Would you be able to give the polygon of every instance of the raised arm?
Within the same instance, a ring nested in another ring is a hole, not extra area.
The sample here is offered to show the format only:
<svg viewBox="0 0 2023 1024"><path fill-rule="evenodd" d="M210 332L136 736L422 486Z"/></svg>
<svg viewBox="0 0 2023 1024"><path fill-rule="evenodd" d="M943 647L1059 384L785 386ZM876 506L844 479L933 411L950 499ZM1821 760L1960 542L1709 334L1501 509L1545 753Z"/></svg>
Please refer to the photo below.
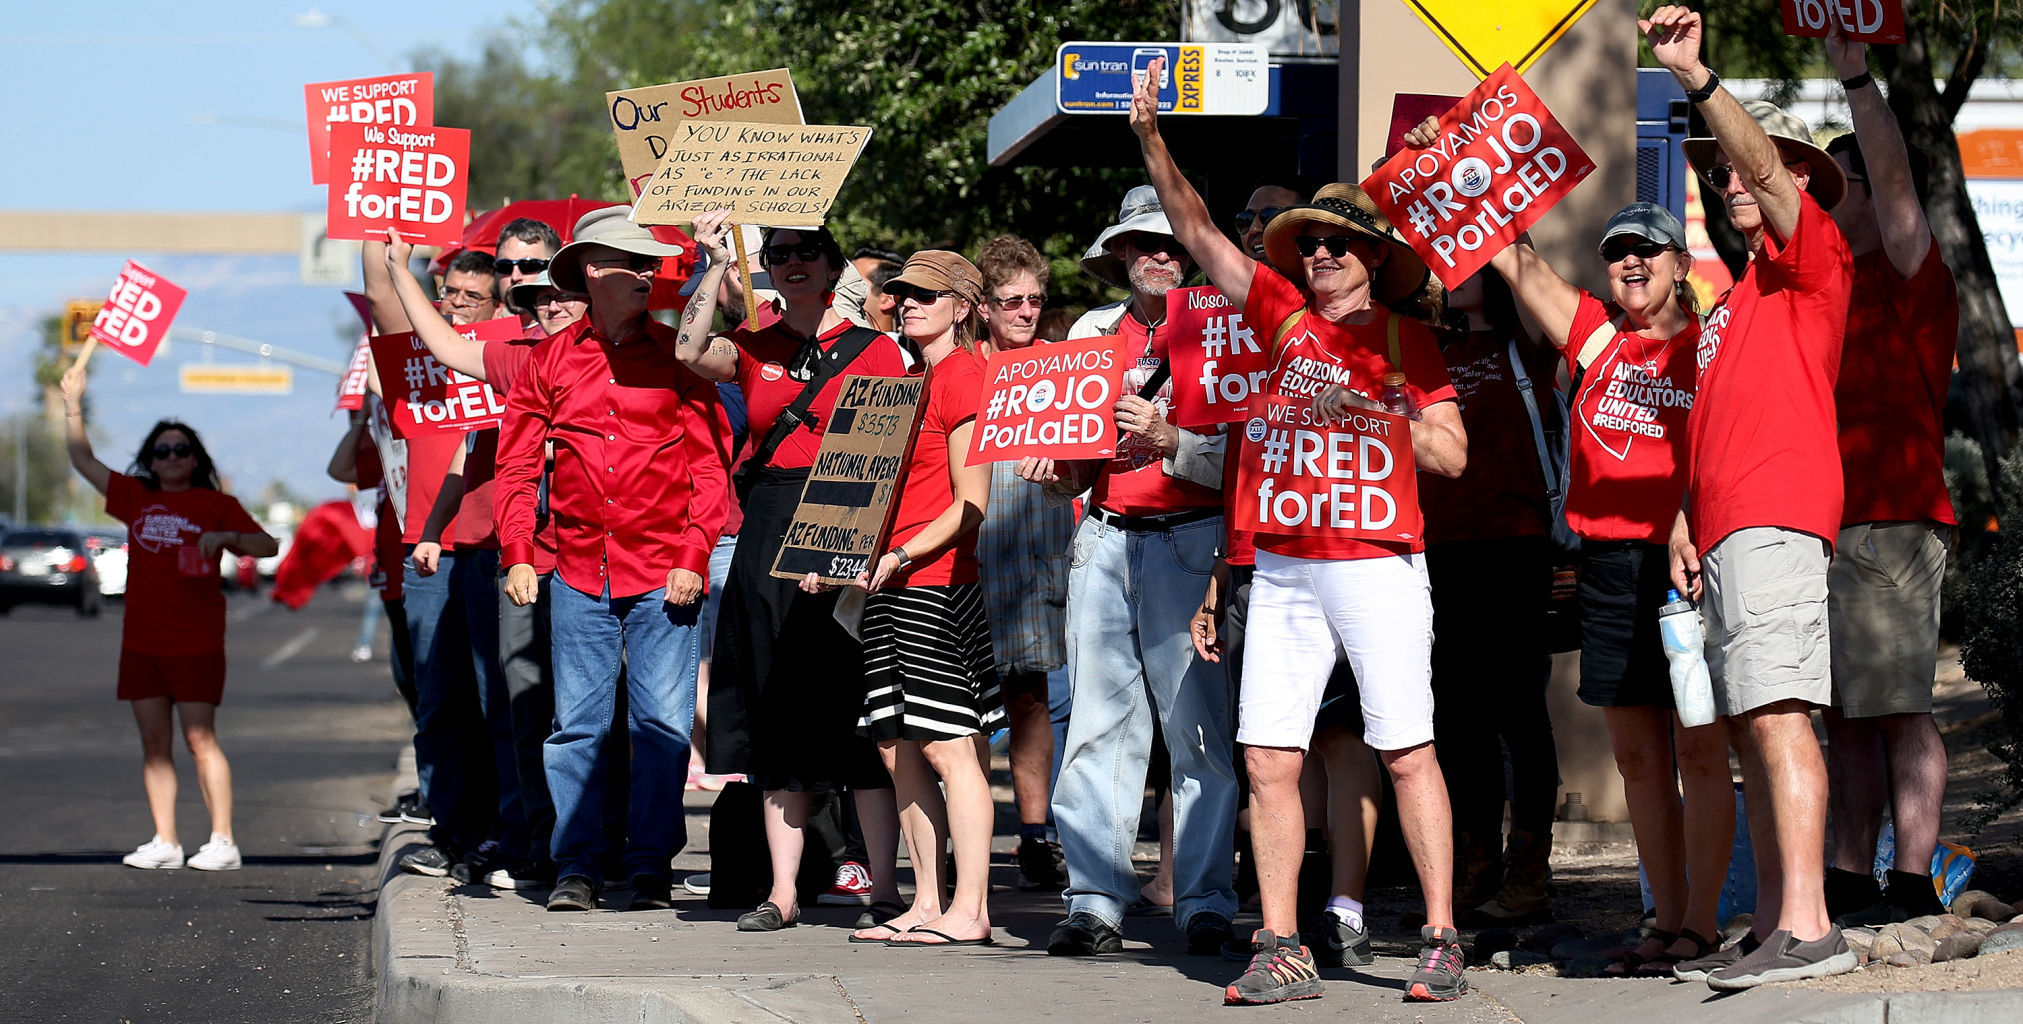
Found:
<svg viewBox="0 0 2023 1024"><path fill-rule="evenodd" d="M457 332L437 311L411 271L412 244L398 240L397 233L389 229L390 241L384 245L385 255L384 263L390 286L404 315L429 352L445 367L481 381L486 379L483 355L484 343L467 338Z"/></svg>
<svg viewBox="0 0 2023 1024"><path fill-rule="evenodd" d="M1491 261L1491 267L1502 275L1523 308L1536 322L1548 341L1556 348L1564 349L1579 306L1581 291L1561 277L1525 238L1520 238L1500 251Z"/></svg>
<svg viewBox="0 0 2023 1024"><path fill-rule="evenodd" d="M393 288L392 276L389 272L384 241L368 240L362 243L362 271L366 296L377 334L403 333L414 329Z"/></svg>
<svg viewBox="0 0 2023 1024"><path fill-rule="evenodd" d="M1164 68L1164 57L1154 61L1135 82L1129 123L1138 136L1145 165L1176 238L1213 283L1238 309L1244 308L1256 263L1214 225L1203 199L1178 169L1159 132L1157 123L1158 83Z"/></svg>
<svg viewBox="0 0 2023 1024"><path fill-rule="evenodd" d="M103 496L107 493L112 470L96 458L87 434L81 403L87 380L87 374L83 365L74 365L61 378L61 390L66 412L65 423L66 448L73 467Z"/></svg>
<svg viewBox="0 0 2023 1024"><path fill-rule="evenodd" d="M676 353L679 360L700 376L714 382L728 381L737 373L738 349L728 338L710 335L721 282L735 259L730 242L729 209L718 209L701 214L692 226L694 239L710 256L710 265L692 294L682 317Z"/></svg>
<svg viewBox="0 0 2023 1024"><path fill-rule="evenodd" d="M1905 143L1897 121L1868 70L1865 44L1846 39L1836 21L1830 29L1825 43L1827 54L1843 83L1858 78L1866 80L1846 93L1882 245L1894 269L1905 279L1913 278L1932 249L1932 233L1916 193Z"/></svg>

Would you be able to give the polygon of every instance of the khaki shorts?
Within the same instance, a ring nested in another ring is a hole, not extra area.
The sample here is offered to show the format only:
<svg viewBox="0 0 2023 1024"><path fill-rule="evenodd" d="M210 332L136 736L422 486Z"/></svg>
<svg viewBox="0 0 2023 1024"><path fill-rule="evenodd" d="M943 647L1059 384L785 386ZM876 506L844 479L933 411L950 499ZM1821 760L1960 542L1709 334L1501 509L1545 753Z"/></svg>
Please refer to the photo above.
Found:
<svg viewBox="0 0 2023 1024"><path fill-rule="evenodd" d="M1930 712L1940 625L1940 599L1950 528L1930 521L1861 523L1841 530L1829 574L1833 692L1833 705L1850 718Z"/></svg>
<svg viewBox="0 0 2023 1024"><path fill-rule="evenodd" d="M1718 714L1734 716L1780 701L1796 699L1817 705L1828 705L1832 695L1828 614L1828 549L1821 537L1772 526L1737 530L1702 556L1706 650Z"/></svg>

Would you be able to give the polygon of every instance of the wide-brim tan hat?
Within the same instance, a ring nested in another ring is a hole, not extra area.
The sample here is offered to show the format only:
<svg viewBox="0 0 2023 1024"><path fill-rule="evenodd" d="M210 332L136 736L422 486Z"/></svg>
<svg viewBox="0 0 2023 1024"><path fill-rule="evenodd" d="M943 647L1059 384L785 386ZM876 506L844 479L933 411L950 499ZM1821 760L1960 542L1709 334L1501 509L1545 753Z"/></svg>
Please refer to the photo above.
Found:
<svg viewBox="0 0 2023 1024"><path fill-rule="evenodd" d="M572 233L572 241L558 252L550 262L549 275L555 285L569 291L588 293L582 267L591 252L600 247L640 255L668 258L681 256L684 250L681 246L657 241L645 226L637 225L630 220L631 209L623 204L591 211L578 220Z"/></svg>
<svg viewBox="0 0 2023 1024"><path fill-rule="evenodd" d="M1844 173L1834 159L1822 148L1813 142L1805 121L1766 100L1747 100L1741 104L1776 144L1787 161L1804 161L1812 171L1807 190L1824 210L1831 211L1845 195L1847 183ZM1719 141L1710 137L1692 137L1681 142L1683 153L1696 170L1703 172L1714 164Z"/></svg>
<svg viewBox="0 0 2023 1024"><path fill-rule="evenodd" d="M1265 231L1264 245L1268 263L1293 282L1305 287L1308 277L1295 240L1299 235L1313 233L1302 228L1310 224L1344 229L1386 244L1390 253L1375 271L1372 292L1379 302L1393 302L1411 295L1427 281L1429 271L1423 259L1405 242L1358 184L1334 182L1319 189L1310 203L1284 209L1271 220Z"/></svg>
<svg viewBox="0 0 2023 1024"><path fill-rule="evenodd" d="M915 253L907 259L899 275L886 283L886 288L902 283L931 291L949 292L970 305L973 311L981 307L984 297L981 272L968 259L957 253L945 250L924 250Z"/></svg>
<svg viewBox="0 0 2023 1024"><path fill-rule="evenodd" d="M1114 249L1116 240L1127 234L1136 232L1172 236L1173 230L1153 185L1141 185L1130 190L1121 202L1118 222L1105 229L1081 258L1080 264L1085 271L1108 284L1128 290L1131 286L1122 258Z"/></svg>

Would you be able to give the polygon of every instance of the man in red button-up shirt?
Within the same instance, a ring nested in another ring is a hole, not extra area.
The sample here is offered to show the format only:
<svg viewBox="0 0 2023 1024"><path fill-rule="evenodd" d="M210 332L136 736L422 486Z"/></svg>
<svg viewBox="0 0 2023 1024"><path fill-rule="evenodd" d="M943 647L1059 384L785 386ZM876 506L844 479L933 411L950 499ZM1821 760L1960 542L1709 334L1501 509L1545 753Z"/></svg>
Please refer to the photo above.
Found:
<svg viewBox="0 0 2023 1024"><path fill-rule="evenodd" d="M546 772L558 819L551 846L559 877L548 903L550 911L593 908L603 839L596 756L611 721L622 652L626 657L633 756L630 825L624 859L631 876L634 910L668 906L669 861L685 839L681 801L700 647L696 623L711 553L726 519L729 493L716 387L683 367L675 356L676 332L646 316L647 299L660 258L681 252L628 222L624 206L587 214L549 268L556 285L591 296L588 316L538 345L510 390L499 450L495 504L509 599L522 606L536 599L534 517L544 443L555 448L548 499L558 550L549 592L557 731L547 742Z"/></svg>

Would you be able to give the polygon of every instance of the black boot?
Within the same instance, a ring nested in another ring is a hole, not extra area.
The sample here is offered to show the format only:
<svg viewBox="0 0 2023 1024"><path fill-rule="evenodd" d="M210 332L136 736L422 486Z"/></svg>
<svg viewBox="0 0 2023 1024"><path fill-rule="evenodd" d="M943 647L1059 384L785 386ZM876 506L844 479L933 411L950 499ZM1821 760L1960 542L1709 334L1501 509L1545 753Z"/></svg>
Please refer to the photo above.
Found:
<svg viewBox="0 0 2023 1024"><path fill-rule="evenodd" d="M1825 870L1824 891L1829 919L1846 926L1873 926L1890 922L1891 918L1884 901L1882 889L1873 876L1867 873L1848 871L1830 866Z"/></svg>
<svg viewBox="0 0 2023 1024"><path fill-rule="evenodd" d="M1946 907L1939 901L1933 879L1929 874L1915 874L1891 869L1886 872L1887 879L1886 898L1892 909L1903 916L1896 918L1900 921L1923 916L1944 914L1948 912Z"/></svg>

